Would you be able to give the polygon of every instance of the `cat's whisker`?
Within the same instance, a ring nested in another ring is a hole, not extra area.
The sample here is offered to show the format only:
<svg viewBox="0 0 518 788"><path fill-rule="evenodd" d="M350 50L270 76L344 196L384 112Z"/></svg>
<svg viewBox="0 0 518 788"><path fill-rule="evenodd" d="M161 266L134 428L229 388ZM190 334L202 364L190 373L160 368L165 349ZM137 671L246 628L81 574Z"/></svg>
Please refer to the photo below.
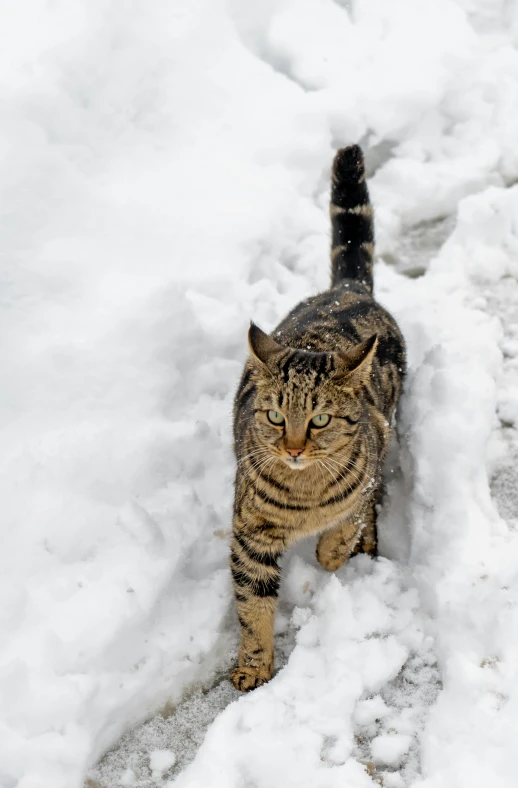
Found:
<svg viewBox="0 0 518 788"><path fill-rule="evenodd" d="M255 463L249 467L247 469L244 473L242 478L244 480L250 477L254 471L259 471L262 466L262 463L268 462L266 457L259 462Z"/></svg>
<svg viewBox="0 0 518 788"><path fill-rule="evenodd" d="M360 466L358 466L356 462L351 462L350 459L345 461L341 461L336 459L336 455L334 456L330 456L326 457L326 460L332 462L338 467L342 469L356 469L360 470Z"/></svg>
<svg viewBox="0 0 518 788"><path fill-rule="evenodd" d="M355 461L351 462L351 456L347 457L344 455L338 454L334 457L339 457L344 459L346 464L347 465L354 469L361 471L365 468L362 466L358 465L357 461Z"/></svg>
<svg viewBox="0 0 518 788"><path fill-rule="evenodd" d="M348 485L346 489L343 491L341 495L337 496L340 500L348 496L351 485ZM328 469L331 474L333 478L333 481L336 482L341 478L343 478L343 475L340 475L336 476L328 467Z"/></svg>
<svg viewBox="0 0 518 788"><path fill-rule="evenodd" d="M252 468L259 463L266 459L269 459L271 455L269 452L262 452L262 453L254 456L253 458L249 459L247 464L249 468ZM246 469L241 469L244 470Z"/></svg>
<svg viewBox="0 0 518 788"><path fill-rule="evenodd" d="M347 473L340 473L338 469L334 468L337 472L334 481L337 483L340 479L344 479L348 475L352 476L352 481L346 485L346 488L344 494L348 494L353 487L355 483L362 483L362 477L352 473L350 471L346 474Z"/></svg>
<svg viewBox="0 0 518 788"><path fill-rule="evenodd" d="M264 467L274 458L268 457L263 459L259 460L253 464L251 466L243 477L244 480L249 477L254 469L258 473Z"/></svg>
<svg viewBox="0 0 518 788"><path fill-rule="evenodd" d="M263 454L270 453L268 449L265 447L259 447L250 452L250 453L239 459L237 464L241 464L246 461L246 460L259 454Z"/></svg>
<svg viewBox="0 0 518 788"><path fill-rule="evenodd" d="M336 477L334 473L328 466L325 462L324 460L320 459L321 460L318 460L319 465L320 465L325 468L331 476L332 480L332 482L336 482Z"/></svg>
<svg viewBox="0 0 518 788"><path fill-rule="evenodd" d="M270 463L271 461L271 465L268 471L268 475L267 477L270 482L271 475L271 472L276 462L278 462L277 458L273 457L272 457Z"/></svg>
<svg viewBox="0 0 518 788"><path fill-rule="evenodd" d="M267 459L271 456L268 452L263 454L257 455L253 458L248 460L245 466L240 468L240 472L246 472L248 468L254 467L258 463L266 459Z"/></svg>
<svg viewBox="0 0 518 788"><path fill-rule="evenodd" d="M321 475L323 482L325 482L325 477L321 467L321 465L323 465L322 461L319 459L317 459L316 462L316 466L318 469Z"/></svg>
<svg viewBox="0 0 518 788"><path fill-rule="evenodd" d="M327 456L326 461L334 464L334 465L338 470L342 470L350 474L355 480L359 481L361 477L354 471L359 471L363 470L356 465L357 464L340 463L333 458ZM340 475L342 478L345 477L346 473Z"/></svg>

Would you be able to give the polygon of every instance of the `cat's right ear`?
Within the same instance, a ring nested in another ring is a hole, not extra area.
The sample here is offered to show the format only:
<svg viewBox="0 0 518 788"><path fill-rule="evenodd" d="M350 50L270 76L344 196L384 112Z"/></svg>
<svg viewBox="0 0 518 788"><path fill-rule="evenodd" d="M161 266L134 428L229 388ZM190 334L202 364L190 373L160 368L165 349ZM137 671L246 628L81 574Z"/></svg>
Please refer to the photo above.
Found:
<svg viewBox="0 0 518 788"><path fill-rule="evenodd" d="M248 341L250 350L252 357L268 367L274 362L276 356L287 349L275 341L252 322L251 323L248 334Z"/></svg>

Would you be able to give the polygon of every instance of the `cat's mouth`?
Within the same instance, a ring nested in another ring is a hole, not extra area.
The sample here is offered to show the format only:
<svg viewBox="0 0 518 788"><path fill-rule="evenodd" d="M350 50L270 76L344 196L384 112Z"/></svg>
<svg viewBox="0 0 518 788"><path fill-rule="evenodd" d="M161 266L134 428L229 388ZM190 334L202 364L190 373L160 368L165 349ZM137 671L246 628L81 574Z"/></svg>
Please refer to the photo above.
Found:
<svg viewBox="0 0 518 788"><path fill-rule="evenodd" d="M311 464L311 460L306 457L296 456L298 457L293 457L282 457L283 460L291 469L300 471L306 468Z"/></svg>

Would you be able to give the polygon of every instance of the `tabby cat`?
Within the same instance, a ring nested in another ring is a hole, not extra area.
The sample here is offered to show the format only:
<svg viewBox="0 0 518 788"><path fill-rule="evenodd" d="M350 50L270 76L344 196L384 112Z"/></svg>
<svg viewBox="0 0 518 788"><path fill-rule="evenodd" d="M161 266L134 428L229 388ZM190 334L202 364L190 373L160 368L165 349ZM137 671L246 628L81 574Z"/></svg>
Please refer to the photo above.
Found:
<svg viewBox="0 0 518 788"><path fill-rule="evenodd" d="M400 394L405 367L405 344L394 318L374 300L372 271L374 249L373 210L369 200L362 149L357 144L338 151L333 162L330 213L332 223L331 288L297 305L269 336L253 323L248 334L250 353L235 399L234 432L237 466L231 550L231 565L241 636L238 666L232 673L233 684L240 690L250 690L271 679L273 663L273 625L280 578L279 558L288 547L303 536L321 533L316 553L319 563L332 572L359 550L374 555L377 543L375 507L379 497L381 465L388 445L392 417Z"/></svg>

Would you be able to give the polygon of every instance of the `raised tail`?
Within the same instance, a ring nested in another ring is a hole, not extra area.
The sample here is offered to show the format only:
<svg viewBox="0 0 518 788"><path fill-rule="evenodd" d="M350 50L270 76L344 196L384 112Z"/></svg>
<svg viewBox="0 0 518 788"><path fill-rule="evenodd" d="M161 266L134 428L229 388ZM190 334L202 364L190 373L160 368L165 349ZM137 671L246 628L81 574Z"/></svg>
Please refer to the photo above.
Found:
<svg viewBox="0 0 518 788"><path fill-rule="evenodd" d="M365 168L362 150L357 144L338 150L334 159L332 172L330 212L332 227L331 263L331 287L346 279L356 280L365 284L370 293L373 289L373 277L372 273L374 250L374 235L373 212L365 179Z"/></svg>

